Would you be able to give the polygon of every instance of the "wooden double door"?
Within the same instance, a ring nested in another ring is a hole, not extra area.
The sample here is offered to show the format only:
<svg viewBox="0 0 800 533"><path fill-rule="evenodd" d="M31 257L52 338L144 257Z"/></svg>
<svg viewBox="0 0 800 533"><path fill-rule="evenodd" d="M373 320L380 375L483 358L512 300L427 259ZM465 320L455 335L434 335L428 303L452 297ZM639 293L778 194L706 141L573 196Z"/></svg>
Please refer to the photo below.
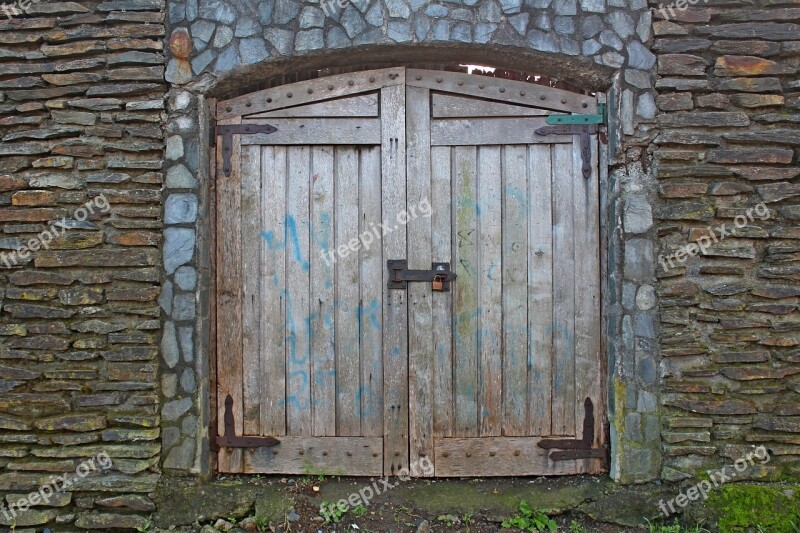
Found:
<svg viewBox="0 0 800 533"><path fill-rule="evenodd" d="M597 138L591 137L591 177L584 178L580 137L536 134L548 114L595 113L598 105L593 97L528 83L459 73L393 68L320 78L282 86L216 103L217 127L238 126L228 140L217 136L216 217L217 431L221 436L232 423L238 436L270 436L280 441L276 446L222 447L217 455L219 472L302 474L312 472L370 476L393 475L426 459L434 470L410 469L416 475L453 476L551 475L601 472L605 405L600 348L600 266ZM457 277L447 292L435 291L430 282L409 282L406 289L390 289L387 261L405 259L409 269L429 270L435 262L448 263ZM245 125L277 128L273 133L242 130Z"/></svg>

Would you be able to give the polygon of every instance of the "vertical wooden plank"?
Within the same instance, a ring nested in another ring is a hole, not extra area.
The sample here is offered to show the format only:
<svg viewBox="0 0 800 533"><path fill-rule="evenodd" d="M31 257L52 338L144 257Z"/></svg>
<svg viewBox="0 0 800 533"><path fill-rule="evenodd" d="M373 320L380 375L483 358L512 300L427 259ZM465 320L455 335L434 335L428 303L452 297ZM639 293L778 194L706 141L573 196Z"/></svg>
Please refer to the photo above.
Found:
<svg viewBox="0 0 800 533"><path fill-rule="evenodd" d="M312 149L311 210L311 251L309 256L311 284L311 388L313 436L336 436L335 408L336 404L334 332L334 267L335 254L331 253L335 244L333 232L334 212L334 148L330 146L316 146Z"/></svg>
<svg viewBox="0 0 800 533"><path fill-rule="evenodd" d="M261 368L262 382L261 429L264 435L281 436L286 435L286 303L287 299L286 282L286 203L288 162L286 146L263 146L262 151L262 185L260 190L262 209L263 233L261 294L261 314L263 318L261 330Z"/></svg>
<svg viewBox="0 0 800 533"><path fill-rule="evenodd" d="M502 418L502 277L503 271L501 222L502 218L501 146L483 146L478 148L478 201L479 283L479 327L478 332L479 354L479 394L480 436L501 436Z"/></svg>
<svg viewBox="0 0 800 533"><path fill-rule="evenodd" d="M217 271L218 303L218 403L217 408L218 434L224 434L225 400L229 394L233 400L233 409L237 435L242 435L243 426L242 311L242 280L241 219L240 215L241 197L241 145L239 136L234 136L231 155L232 169L230 176L225 176L221 169L222 165L221 143L218 143L217 196L217 247L218 266ZM220 472L242 472L242 450L222 449L218 455L218 465ZM233 120L229 123L237 123L241 120Z"/></svg>
<svg viewBox="0 0 800 533"><path fill-rule="evenodd" d="M384 455L385 475L396 475L400 468L408 467L408 314L406 291L386 289L388 272L384 267L382 284L385 291L383 341L385 417L384 426ZM406 205L405 85L381 88L382 153L382 199L384 218L389 225L393 225ZM406 258L406 228L402 225L387 234L383 240L384 259L389 260Z"/></svg>
<svg viewBox="0 0 800 533"><path fill-rule="evenodd" d="M382 335L383 321L382 312L383 290L382 281L385 268L380 240L381 236L381 155L379 146L360 148L361 168L359 189L360 211L360 231L363 245L360 251L360 291L359 322L361 353L361 386L359 391L361 402L361 434L366 437L383 437L383 386Z"/></svg>
<svg viewBox="0 0 800 533"><path fill-rule="evenodd" d="M452 437L454 428L453 363L453 319L453 292L432 298L432 327L434 350L433 432L435 437ZM451 269L455 269L456 265L452 257L452 216L451 147L432 147L431 154L432 258L434 262L451 262Z"/></svg>
<svg viewBox="0 0 800 533"><path fill-rule="evenodd" d="M502 252L503 274L502 280L503 346L502 382L503 394L503 436L527 436L528 432L528 274L528 220L529 214L527 172L527 147L523 145L504 147L502 171L503 200L502 217Z"/></svg>
<svg viewBox="0 0 800 533"><path fill-rule="evenodd" d="M409 309L409 405L410 462L418 462L420 458L433 458L433 414L432 410L433 390L433 338L431 329L432 319L432 298L446 298L447 294L433 293L429 283L410 283L408 287ZM408 250L408 269L430 269L432 260L431 219L422 215L420 206L430 206L431 196L430 98L429 89L406 87L407 170Z"/></svg>
<svg viewBox="0 0 800 533"><path fill-rule="evenodd" d="M261 146L242 146L241 169L242 190L248 193L241 196L241 237L243 297L242 320L243 344L243 426L245 435L260 435L260 379L260 325L261 321L260 306L261 295L260 290L261 240L261 204L260 186L261 178Z"/></svg>
<svg viewBox="0 0 800 533"><path fill-rule="evenodd" d="M588 397L592 399L596 411L600 410L598 399L600 395L600 281L599 212L597 158L597 141L592 138L592 176L586 180L580 171L575 172L573 191L574 197L574 239L576 248L575 261L575 303L575 330L576 434L581 435L584 416L583 402ZM580 169L582 164L581 145L577 137L573 146L573 169Z"/></svg>
<svg viewBox="0 0 800 533"><path fill-rule="evenodd" d="M479 265L478 260L477 201L477 148L467 146L454 148L454 178L456 197L453 203L455 227L453 247L455 254L455 267L458 278L454 286L454 385L456 426L454 437L478 437L478 316L480 312L478 294Z"/></svg>
<svg viewBox="0 0 800 533"><path fill-rule="evenodd" d="M529 434L536 436L550 435L551 429L553 334L553 262L552 197L552 145L530 145L528 149L528 165L527 174L530 203L528 218L529 235L528 252L528 302L529 360L530 370L528 386L529 403Z"/></svg>
<svg viewBox="0 0 800 533"><path fill-rule="evenodd" d="M361 431L360 424L360 399L358 395L360 383L360 357L357 313L359 305L359 255L358 248L359 214L358 195L359 173L359 157L357 148L349 147L336 147L335 219L337 248L344 252L336 256L335 281L336 307L335 311L336 383L337 400L336 411L337 436L359 436Z"/></svg>
<svg viewBox="0 0 800 533"><path fill-rule="evenodd" d="M582 178L573 167L573 144L559 144L554 147L553 188L553 250L554 278L553 331L554 353L552 419L551 431L553 435L564 435L569 436L575 434L575 339L574 335L575 297L575 255L573 199L573 185L575 181Z"/></svg>
<svg viewBox="0 0 800 533"><path fill-rule="evenodd" d="M294 436L311 436L310 360L309 299L309 185L311 180L310 169L310 148L306 146L288 147L288 168L286 238L287 307L286 315L287 353L287 434Z"/></svg>

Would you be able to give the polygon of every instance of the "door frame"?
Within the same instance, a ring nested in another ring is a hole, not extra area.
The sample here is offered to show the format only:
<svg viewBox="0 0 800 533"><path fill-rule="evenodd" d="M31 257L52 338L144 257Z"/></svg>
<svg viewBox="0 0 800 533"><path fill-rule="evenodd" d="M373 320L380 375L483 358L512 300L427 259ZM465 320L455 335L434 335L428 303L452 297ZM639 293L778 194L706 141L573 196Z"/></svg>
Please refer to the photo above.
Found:
<svg viewBox="0 0 800 533"><path fill-rule="evenodd" d="M216 252L217 196L215 176L217 172L217 151L212 148L209 152L210 191L209 198L209 219L210 231L208 237L210 249L210 281L208 289L209 317L209 365L210 385L208 391L210 397L211 415L210 437L212 438L221 421L221 406L217 404L217 340L218 336L216 316L218 303L218 293L216 282L218 259ZM610 196L608 177L608 145L598 143L598 166L600 209L600 280L601 287L600 306L601 331L608 331L608 251L609 241L608 200ZM391 453L385 453L385 474L389 475L408 465L410 446L408 416L408 406L411 399L410 393L407 402L397 402L406 406L405 424L400 420L390 434L402 438L392 439L396 442L406 442L405 450L398 449ZM601 335L601 357L600 364L602 371L600 392L601 400L595 407L603 422L601 440L610 448L607 407L610 403L613 392L608 389L608 340L606 335ZM234 118L237 107L230 105L231 109L219 114L221 102L214 99L208 99L209 115L221 121ZM440 81L433 79L415 80L420 83L398 83L393 85L404 90L409 87L435 88ZM502 79L472 74L475 82L474 86L468 86L469 90L482 91L484 85L491 85L491 81ZM235 102L252 114L248 100L254 93L232 98L224 102ZM405 368L398 371L391 379L395 381L404 377L408 384L408 361ZM291 95L293 105L302 104L305 95ZM399 141L402 134L403 142L398 142L399 146L405 147L405 129L395 137ZM606 96L597 92L597 102L604 102ZM354 74L340 74L319 79L349 76ZM212 469L217 470L216 461L212 453ZM389 439L389 429L384 427L385 438ZM368 89L352 90L352 94L363 92ZM369 74L391 69L365 71ZM268 91L280 91L283 86L278 86ZM274 107L281 107L280 102L276 98ZM527 83L532 88L542 87L535 84ZM211 120L209 126L213 129L215 120ZM406 71L406 67L392 67ZM390 457L399 457L395 461Z"/></svg>

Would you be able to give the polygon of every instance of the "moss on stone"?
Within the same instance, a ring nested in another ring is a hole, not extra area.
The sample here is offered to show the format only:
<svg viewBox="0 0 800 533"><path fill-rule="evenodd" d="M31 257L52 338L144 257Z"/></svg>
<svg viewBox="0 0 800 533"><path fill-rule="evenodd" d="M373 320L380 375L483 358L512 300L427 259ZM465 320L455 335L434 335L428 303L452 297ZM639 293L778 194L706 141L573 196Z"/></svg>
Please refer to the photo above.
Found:
<svg viewBox="0 0 800 533"><path fill-rule="evenodd" d="M749 528L760 528L771 533L794 533L800 530L800 485L774 486L751 484L729 484L711 492L705 506L711 514L710 518L716 521L720 533L734 533L745 532Z"/></svg>

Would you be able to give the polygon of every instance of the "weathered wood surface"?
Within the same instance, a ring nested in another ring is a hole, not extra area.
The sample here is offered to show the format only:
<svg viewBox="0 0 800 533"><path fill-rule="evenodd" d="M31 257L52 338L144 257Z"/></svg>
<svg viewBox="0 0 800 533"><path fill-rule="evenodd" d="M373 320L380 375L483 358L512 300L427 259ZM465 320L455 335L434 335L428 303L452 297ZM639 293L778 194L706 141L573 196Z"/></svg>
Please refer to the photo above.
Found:
<svg viewBox="0 0 800 533"><path fill-rule="evenodd" d="M383 471L383 438L376 437L282 437L278 446L267 448L255 448L252 453L245 453L244 468L246 472L254 473L307 475L310 471L328 475L381 476Z"/></svg>

